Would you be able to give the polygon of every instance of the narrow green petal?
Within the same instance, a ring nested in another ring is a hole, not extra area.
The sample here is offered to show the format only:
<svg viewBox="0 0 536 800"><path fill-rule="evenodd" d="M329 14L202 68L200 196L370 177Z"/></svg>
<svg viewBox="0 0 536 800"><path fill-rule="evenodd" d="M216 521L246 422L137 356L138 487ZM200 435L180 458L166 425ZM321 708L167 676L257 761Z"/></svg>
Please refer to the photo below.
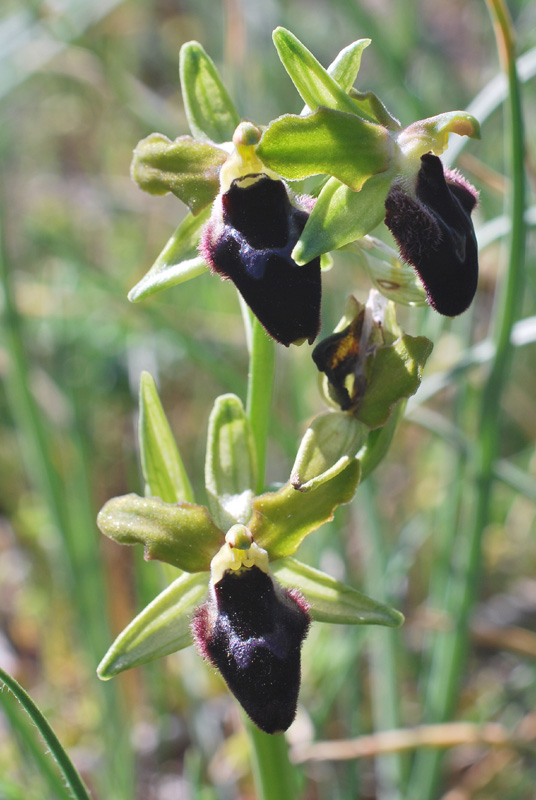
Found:
<svg viewBox="0 0 536 800"><path fill-rule="evenodd" d="M186 503L175 505L167 504L157 498L142 498L134 494L114 498L107 502L98 515L97 523L101 532L118 543L130 545L140 543L144 545L146 560L158 559L188 572L208 571L213 556L223 544L224 534L213 522L207 509L203 506Z"/></svg>
<svg viewBox="0 0 536 800"><path fill-rule="evenodd" d="M337 83L344 92L348 93L354 84L359 72L363 52L371 43L371 39L365 38L356 41L341 50L337 56L328 68L327 72Z"/></svg>
<svg viewBox="0 0 536 800"><path fill-rule="evenodd" d="M231 140L235 129L240 121L240 117L230 97L212 60L207 54L201 44L194 40L183 45L180 52L179 70L184 106L191 131L194 137L221 143Z"/></svg>
<svg viewBox="0 0 536 800"><path fill-rule="evenodd" d="M217 398L210 416L209 422L205 469L205 478L210 510L220 527L226 531L234 524L246 524L250 518L256 480L256 470L255 447L250 424L240 399L231 393Z"/></svg>
<svg viewBox="0 0 536 800"><path fill-rule="evenodd" d="M154 380L148 372L143 372L140 381L139 410L139 434L140 456L143 475L146 483L148 495L159 498L167 503L194 502L194 494L178 449L160 401Z"/></svg>
<svg viewBox="0 0 536 800"><path fill-rule="evenodd" d="M354 115L320 106L314 113L304 117L297 115L285 115L273 121L264 133L256 153L266 165L285 178L295 180L318 174L328 174L337 178L355 191L359 191L366 181L375 174L385 172L390 164L392 153L392 142L385 128Z"/></svg>
<svg viewBox="0 0 536 800"><path fill-rule="evenodd" d="M182 136L172 141L162 134L154 133L139 142L134 151L131 167L131 178L145 191L154 195L164 195L170 191L189 207L192 213L196 215L213 202L219 190L219 171L229 155L224 150L206 142L197 141L189 136Z"/></svg>
<svg viewBox="0 0 536 800"><path fill-rule="evenodd" d="M278 26L273 33L273 40L282 63L305 103L310 109L314 110L320 105L355 114L358 110L347 94L338 83L322 66L307 48L288 30Z"/></svg>
<svg viewBox="0 0 536 800"><path fill-rule="evenodd" d="M108 680L121 672L175 652L191 644L190 621L193 611L202 602L207 591L209 574L205 573L183 574L159 595L124 629L111 646L99 665L97 673L102 680Z"/></svg>
<svg viewBox="0 0 536 800"><path fill-rule="evenodd" d="M255 542L268 551L271 560L291 555L296 551L304 538L325 523L332 520L335 509L340 505L350 502L354 495L360 478L360 464L354 459L345 469L330 480L317 486L305 494L296 490L289 482L276 492L266 494L256 497L253 503L253 515L248 524Z"/></svg>
<svg viewBox="0 0 536 800"><path fill-rule="evenodd" d="M179 284L206 272L208 268L204 260L198 253L197 249L202 229L210 217L212 207L209 206L194 217L190 212L181 223L169 240L151 268L146 274L129 292L128 299L132 302L138 302L160 291Z"/></svg>
<svg viewBox="0 0 536 800"><path fill-rule="evenodd" d="M292 558L283 558L271 564L271 571L280 584L289 588L298 588L310 605L310 614L315 621L343 624L372 624L398 628L405 619L400 612L344 584L323 572L308 566Z"/></svg>
<svg viewBox="0 0 536 800"><path fill-rule="evenodd" d="M322 253L337 249L371 232L385 218L385 200L391 184L393 176L390 171L376 175L367 181L360 192L354 192L335 178L330 179L323 188L319 196L303 232L292 254L295 261L300 264L306 264Z"/></svg>

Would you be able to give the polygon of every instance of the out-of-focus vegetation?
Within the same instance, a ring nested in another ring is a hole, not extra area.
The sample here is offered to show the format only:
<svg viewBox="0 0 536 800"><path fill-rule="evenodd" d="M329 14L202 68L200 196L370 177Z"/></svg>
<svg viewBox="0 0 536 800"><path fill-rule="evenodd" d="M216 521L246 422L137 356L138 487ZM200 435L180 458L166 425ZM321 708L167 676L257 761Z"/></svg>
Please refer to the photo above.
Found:
<svg viewBox="0 0 536 800"><path fill-rule="evenodd" d="M134 306L125 295L150 266L185 212L177 199L144 196L128 179L131 152L138 140L156 129L172 138L187 132L178 79L178 53L183 42L197 38L218 64L242 115L260 124L302 105L277 57L270 35L276 24L289 28L327 65L344 45L364 36L374 40L364 56L358 86L375 90L404 124L448 109L465 108L499 71L492 29L483 0L361 0L243 2L208 0L67 0L63 3L5 0L0 11L0 171L1 259L5 273L0 354L0 665L20 681L45 713L98 800L252 797L245 739L233 698L191 649L101 685L94 670L115 635L164 585L158 564L145 565L138 553L103 540L94 523L97 510L111 496L142 489L136 450L137 384L142 368L154 374L190 475L201 495L207 416L216 395L227 390L244 396L247 360L238 302L233 287L207 275ZM400 317L409 333L424 333L436 342L423 382L387 458L353 503L304 545L309 560L402 609L408 620L400 632L315 625L305 647L300 711L291 736L297 742L355 737L393 726L410 727L427 720L422 710L432 639L457 625L441 611L450 564L455 563L473 492L470 466L487 363L449 372L476 345L487 338L498 300L496 288L506 266L503 209L509 188L506 130L500 105L483 123L483 142L467 144L457 163L482 193L476 220L482 243L480 287L473 310L452 322L425 310L401 309ZM499 723L512 742L503 748L463 740L447 754L438 797L530 800L536 781L536 459L534 449L536 430L536 245L533 231L528 238L525 290L517 317L523 319L497 416L500 444L489 522L484 533L477 602L471 613L471 638L461 674L454 719L477 724ZM307 346L279 351L268 480L286 481L305 422L323 407ZM0 710L0 799L67 797L30 723L6 692ZM412 754L400 757L309 761L304 767L309 798L395 798L396 777L409 775ZM534 165L536 8L530 1L510 2L524 67L528 165ZM348 254L340 254L324 281L323 333L332 331L350 291L363 299L370 285ZM528 171L528 222L534 226L534 173Z"/></svg>

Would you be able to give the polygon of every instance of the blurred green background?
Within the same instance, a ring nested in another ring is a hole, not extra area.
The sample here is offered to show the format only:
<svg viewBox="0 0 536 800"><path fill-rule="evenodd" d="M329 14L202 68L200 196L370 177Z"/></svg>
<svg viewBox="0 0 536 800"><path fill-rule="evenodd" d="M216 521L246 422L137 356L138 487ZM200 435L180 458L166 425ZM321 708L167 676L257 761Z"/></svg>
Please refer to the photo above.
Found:
<svg viewBox="0 0 536 800"><path fill-rule="evenodd" d="M215 396L225 391L245 393L247 358L239 307L233 287L207 275L134 306L125 295L149 268L185 212L177 199L145 196L129 179L130 154L139 139L156 130L173 138L188 131L178 82L178 52L184 41L198 39L216 62L242 115L261 125L284 112L299 112L302 103L278 59L270 34L278 24L291 29L326 67L342 47L363 36L374 40L364 55L358 87L375 90L403 124L450 109L466 108L500 70L491 25L483 0L251 0L49 0L4 0L0 9L0 204L3 283L0 359L0 665L20 681L43 710L98 800L168 800L253 797L245 741L233 699L192 649L101 685L94 670L113 638L164 585L158 564L144 564L140 553L103 541L94 522L98 509L111 496L142 489L136 449L137 386L142 368L153 374L194 485L201 498L206 422ZM506 133L500 104L483 125L483 140L467 144L457 164L482 193L476 223L483 242L480 288L472 311L451 322L424 310L400 308L399 320L410 333L424 333L436 342L424 383L385 461L351 506L309 540L299 557L396 604L408 618L398 633L315 625L305 648L301 709L292 734L298 740L351 737L387 726L373 710L386 646L398 673L384 678L396 691L401 726L420 723L431 636L450 624L437 608L438 576L447 573L451 558L449 531L464 527L472 480L465 470L476 432L485 365L451 373L447 371L488 335L499 277L506 266L502 213L510 185L505 170ZM523 346L517 346L499 414L502 479L494 484L491 520L485 532L479 597L472 618L470 647L461 682L457 718L477 722L495 721L536 738L536 501L535 239L532 227L528 242L525 290L518 317L526 319ZM449 751L439 797L533 799L536 774L534 752L466 746ZM286 481L306 420L323 408L308 347L279 349L268 473L269 481ZM0 710L0 799L64 798L52 764L17 704L4 693ZM305 766L307 798L388 798L377 763L367 759L345 763L318 762ZM534 203L534 166L536 3L510 2L527 77L524 92L528 153L529 207ZM363 300L370 284L348 254L340 254L324 281L323 335L337 323L349 292ZM396 766L407 773L409 756Z"/></svg>

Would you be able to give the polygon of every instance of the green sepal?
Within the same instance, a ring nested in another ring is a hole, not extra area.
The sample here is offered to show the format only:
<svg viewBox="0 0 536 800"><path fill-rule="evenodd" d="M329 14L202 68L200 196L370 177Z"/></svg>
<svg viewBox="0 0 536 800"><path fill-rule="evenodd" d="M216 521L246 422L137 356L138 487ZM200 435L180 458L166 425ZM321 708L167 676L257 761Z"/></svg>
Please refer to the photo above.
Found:
<svg viewBox="0 0 536 800"><path fill-rule="evenodd" d="M353 114L320 106L314 113L306 116L285 115L272 122L264 133L256 153L265 164L283 177L292 180L300 179L319 174L328 174L337 178L357 193L374 174L386 172L390 164L393 148L387 131L384 127L365 120Z"/></svg>
<svg viewBox="0 0 536 800"><path fill-rule="evenodd" d="M319 106L324 106L353 114L358 114L359 110L339 83L336 77L332 77L307 48L289 31L279 26L273 33L273 40L284 67L307 106L313 111ZM371 40L364 40L358 41L356 50L363 50ZM360 54L357 69L359 69L360 58ZM348 70L345 65L344 71Z"/></svg>
<svg viewBox="0 0 536 800"><path fill-rule="evenodd" d="M332 520L335 509L340 505L350 502L354 495L360 480L360 465L355 459L339 474L306 493L299 492L289 482L276 492L267 493L256 497L253 503L253 515L248 525L256 544L268 551L271 560L293 555L305 537L325 523Z"/></svg>
<svg viewBox="0 0 536 800"><path fill-rule="evenodd" d="M142 498L132 493L109 500L98 514L97 523L101 532L118 543L130 545L141 543L145 548L144 556L146 560L158 559L188 572L208 571L213 554L220 548L224 540L224 534L214 523L206 507L187 503L173 505L165 503L158 498Z"/></svg>
<svg viewBox="0 0 536 800"><path fill-rule="evenodd" d="M344 92L348 93L351 89L357 78L359 71L363 52L371 43L371 39L365 38L354 42L342 49L328 68L327 72L337 83Z"/></svg>
<svg viewBox="0 0 536 800"><path fill-rule="evenodd" d="M340 248L370 233L385 218L385 200L393 178L391 170L370 178L359 192L355 192L335 178L331 178L322 189L302 234L293 251L292 258L299 264L305 264L323 253Z"/></svg>
<svg viewBox="0 0 536 800"><path fill-rule="evenodd" d="M364 442L368 429L350 414L339 411L322 413L315 418L303 436L291 474L290 481L293 486L303 492L308 492L342 472L351 462Z"/></svg>
<svg viewBox="0 0 536 800"><path fill-rule="evenodd" d="M132 302L138 302L158 292L179 284L206 272L208 268L205 261L198 253L198 245L202 229L210 217L211 211L211 205L194 216L189 212L171 237L151 268L145 275L131 290L128 295L128 299Z"/></svg>
<svg viewBox="0 0 536 800"><path fill-rule="evenodd" d="M352 99L359 107L362 116L369 118L390 130L395 132L403 130L398 119L393 116L375 93L371 91L361 92L354 89L350 89L349 94Z"/></svg>
<svg viewBox="0 0 536 800"><path fill-rule="evenodd" d="M354 42L343 49L337 56L327 69L328 74L333 78L344 92L348 93L351 89L357 77L360 67L363 50L371 43L371 39L362 39ZM310 112L311 110L307 104L302 111L302 115ZM317 87L315 82L313 90Z"/></svg>
<svg viewBox="0 0 536 800"><path fill-rule="evenodd" d="M138 429L141 466L146 485L146 495L156 497L167 503L194 502L194 494L178 449L160 401L154 380L148 372L142 372L140 380L139 405L139 422Z"/></svg>
<svg viewBox="0 0 536 800"><path fill-rule="evenodd" d="M252 503L256 481L256 466L255 447L250 423L245 413L241 400L235 395L225 394L216 399L209 419L205 469L205 479L209 505L212 515L221 528L226 532L233 524L247 524L252 512Z"/></svg>
<svg viewBox="0 0 536 800"><path fill-rule="evenodd" d="M183 100L186 114L192 135L199 139L222 143L231 140L235 129L240 121L240 117L230 97L212 60L201 45L194 40L183 45L180 52L179 69Z"/></svg>
<svg viewBox="0 0 536 800"><path fill-rule="evenodd" d="M400 400L415 394L421 382L423 368L433 348L432 342L423 336L415 337L404 334L391 345L380 347L368 358L366 368L367 387L354 412L356 418L372 429L382 427L387 422L393 406Z"/></svg>
<svg viewBox="0 0 536 800"><path fill-rule="evenodd" d="M372 624L398 628L404 621L403 615L393 608L375 600L335 579L323 572L306 565L292 558L283 558L271 564L271 572L280 584L286 587L298 589L310 605L309 613L315 621L342 624Z"/></svg>
<svg viewBox="0 0 536 800"><path fill-rule="evenodd" d="M172 141L162 134L154 133L139 142L135 149L131 166L131 178L145 191L154 195L164 195L171 192L189 207L192 214L196 215L213 202L219 190L219 172L228 155L225 151L210 143L197 141L189 136L182 136Z"/></svg>
<svg viewBox="0 0 536 800"><path fill-rule="evenodd" d="M209 573L182 574L136 616L114 641L97 668L97 673L100 679L107 680L126 670L168 655L192 644L192 636L190 630L191 615L195 609L203 600L207 592Z"/></svg>

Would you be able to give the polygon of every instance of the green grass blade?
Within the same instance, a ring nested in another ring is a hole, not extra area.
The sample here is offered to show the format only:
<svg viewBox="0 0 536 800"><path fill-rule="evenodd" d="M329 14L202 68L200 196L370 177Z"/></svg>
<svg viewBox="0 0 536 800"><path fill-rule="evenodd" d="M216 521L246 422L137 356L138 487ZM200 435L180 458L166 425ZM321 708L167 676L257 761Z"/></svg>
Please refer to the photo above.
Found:
<svg viewBox="0 0 536 800"><path fill-rule="evenodd" d="M91 800L89 793L73 763L62 746L47 720L28 694L13 677L0 668L0 681L12 692L31 719L44 741L51 754L57 763L61 773L75 800Z"/></svg>

